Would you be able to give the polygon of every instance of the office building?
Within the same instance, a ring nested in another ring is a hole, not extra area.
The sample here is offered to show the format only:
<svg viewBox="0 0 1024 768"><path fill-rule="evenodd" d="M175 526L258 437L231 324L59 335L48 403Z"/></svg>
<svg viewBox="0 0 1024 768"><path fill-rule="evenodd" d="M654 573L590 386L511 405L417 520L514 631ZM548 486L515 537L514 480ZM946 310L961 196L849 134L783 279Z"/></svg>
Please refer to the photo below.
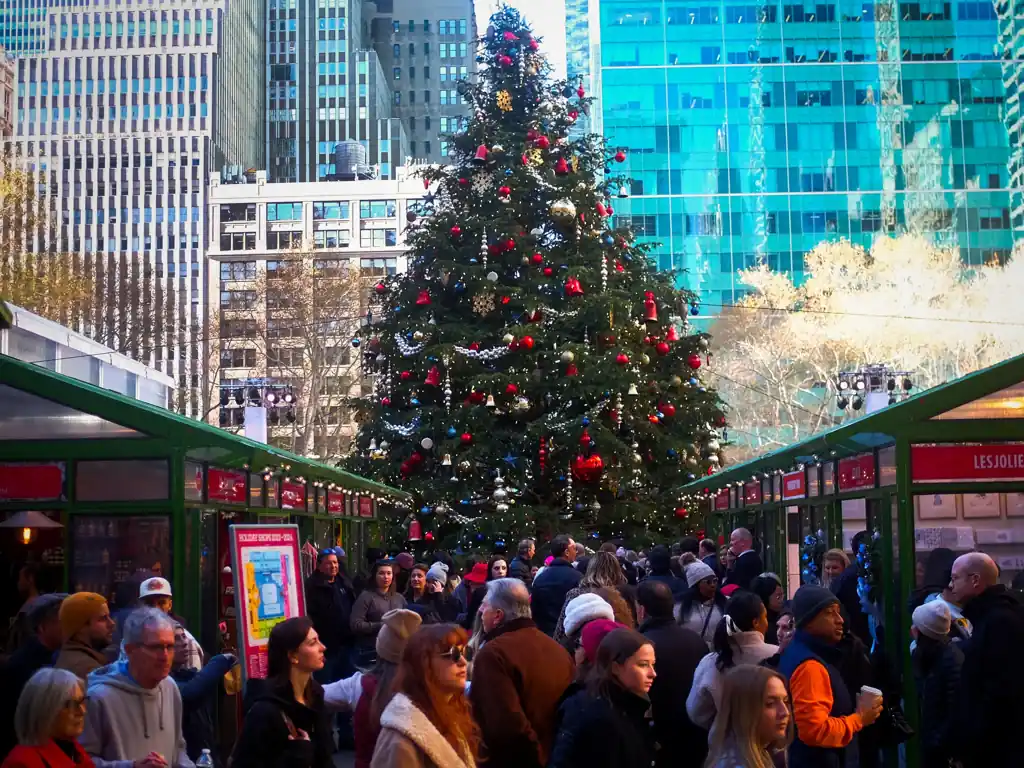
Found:
<svg viewBox="0 0 1024 768"><path fill-rule="evenodd" d="M13 56L18 57L43 53L47 50L49 26L48 15L50 7L59 4L54 0L0 0L0 46Z"/></svg>
<svg viewBox="0 0 1024 768"><path fill-rule="evenodd" d="M371 180L269 183L266 172L256 172L254 183L227 183L214 174L209 193L210 238L207 249L211 301L208 324L220 330L211 336L208 352L210 389L222 406L209 412L211 421L231 430L241 428L245 413L233 393L246 393L254 382L264 391L277 391L276 407L268 408L268 437L272 444L330 460L342 456L356 428L351 414L342 405L343 398L364 392L359 347L353 343L373 306L374 286L382 277L406 270L405 230L409 214L426 193L421 180L405 168L399 168L395 180ZM298 263L302 282L283 281L287 287L280 296L273 286L286 266ZM308 278L308 299L330 306L322 319L314 308L297 302L296 295L305 293ZM285 407L281 386L296 399L294 407Z"/></svg>
<svg viewBox="0 0 1024 768"><path fill-rule="evenodd" d="M681 281L698 290L711 315L743 294L736 271L760 263L801 276L804 254L821 240L844 237L866 245L881 233L915 230L957 249L967 264L1007 258L1024 223L1019 91L1024 52L1014 41L1021 25L1013 3L962 2L864 3L854 0L836 2L687 4L625 0L568 0L567 19L570 70L587 75L598 100L594 128L630 153L623 170L634 179L631 199L615 205L645 239L662 244L652 253L662 268L686 269Z"/></svg>
<svg viewBox="0 0 1024 768"><path fill-rule="evenodd" d="M377 12L372 21L373 43L385 73L389 76L395 116L401 120L409 140L408 153L419 161L436 164L448 162L448 143L444 137L460 130L469 116L469 106L457 91L457 81L473 78L477 69L475 43L478 34L473 0L435 0L425 3L414 0L377 0Z"/></svg>
<svg viewBox="0 0 1024 768"><path fill-rule="evenodd" d="M126 0L116 3L82 0L76 3L49 4L46 51L18 59L14 143L24 159L46 182L54 248L74 255L97 277L96 322L83 331L171 376L178 385L176 407L191 415L197 413L198 345L202 337L205 294L202 241L206 228L206 181L212 170L249 168L263 162L262 115L254 106L262 103L262 26L264 7L262 0L193 0L187 4Z"/></svg>
<svg viewBox="0 0 1024 768"><path fill-rule="evenodd" d="M341 142L355 139L365 148L371 176L392 179L405 157L405 136L400 121L393 116L391 86L369 41L369 21L364 22L362 3L351 0L267 0L266 11L266 143L269 179L274 183L307 182L328 179L336 174L334 147Z"/></svg>
<svg viewBox="0 0 1024 768"><path fill-rule="evenodd" d="M14 98L15 68L14 59L6 54L3 49L0 49L0 137L5 138L10 136L13 130L14 108Z"/></svg>

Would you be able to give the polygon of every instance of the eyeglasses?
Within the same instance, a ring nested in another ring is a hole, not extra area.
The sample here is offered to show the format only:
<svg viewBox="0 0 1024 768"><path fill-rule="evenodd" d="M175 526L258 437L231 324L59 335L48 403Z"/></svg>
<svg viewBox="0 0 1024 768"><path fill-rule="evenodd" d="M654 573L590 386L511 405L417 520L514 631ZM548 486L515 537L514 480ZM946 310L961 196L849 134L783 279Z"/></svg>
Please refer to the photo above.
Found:
<svg viewBox="0 0 1024 768"><path fill-rule="evenodd" d="M64 702L64 709L69 710L85 711L87 704L87 696L82 696L84 697L69 699Z"/></svg>
<svg viewBox="0 0 1024 768"><path fill-rule="evenodd" d="M175 644L142 644L141 647L154 654L173 654L175 651Z"/></svg>
<svg viewBox="0 0 1024 768"><path fill-rule="evenodd" d="M449 659L453 664L457 664L466 658L465 649L457 646L453 646L447 651L439 654L440 657Z"/></svg>

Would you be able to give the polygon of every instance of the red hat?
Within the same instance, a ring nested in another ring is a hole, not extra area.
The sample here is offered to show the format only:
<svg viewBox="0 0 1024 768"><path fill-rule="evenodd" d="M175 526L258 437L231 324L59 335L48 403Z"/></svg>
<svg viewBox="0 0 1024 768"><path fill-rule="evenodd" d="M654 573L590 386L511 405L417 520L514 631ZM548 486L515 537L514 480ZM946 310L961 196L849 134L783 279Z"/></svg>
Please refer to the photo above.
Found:
<svg viewBox="0 0 1024 768"><path fill-rule="evenodd" d="M488 564L481 562L475 564L470 572L464 576L464 580L471 584L479 585L484 583L487 581L488 569Z"/></svg>
<svg viewBox="0 0 1024 768"><path fill-rule="evenodd" d="M721 588L720 592L724 597L729 598L739 589L739 585L731 584Z"/></svg>
<svg viewBox="0 0 1024 768"><path fill-rule="evenodd" d="M623 624L606 619L597 619L587 623L583 628L581 634L581 643L587 661L592 663L595 661L598 648L605 637L614 630L627 627Z"/></svg>

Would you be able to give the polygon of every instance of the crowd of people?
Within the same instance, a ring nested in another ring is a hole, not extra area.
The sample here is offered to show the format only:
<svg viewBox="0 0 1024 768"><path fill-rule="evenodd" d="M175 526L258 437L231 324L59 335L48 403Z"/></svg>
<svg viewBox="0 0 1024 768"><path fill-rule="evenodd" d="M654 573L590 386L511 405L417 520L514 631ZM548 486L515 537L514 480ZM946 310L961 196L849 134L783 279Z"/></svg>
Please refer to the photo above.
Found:
<svg viewBox="0 0 1024 768"><path fill-rule="evenodd" d="M365 575L349 578L343 550L324 549L305 587L308 615L279 622L269 634L267 679L247 681L242 728L230 750L219 751L212 706L237 662L231 654L207 657L174 611L170 584L158 575L141 580L135 605L113 617L103 596L89 593L39 595L26 605L21 643L0 671L2 768L185 768L223 763L234 768L329 768L338 749L353 748L356 768L543 768L780 768L867 768L880 765L881 751L914 736L902 716L899 683L890 679L875 636L860 637L847 589L854 566L839 549L826 553L825 585L805 584L787 602L780 578L765 571L749 531L737 529L724 553L713 542L690 539L637 554L608 543L587 557L569 536L556 535L542 564L532 540L523 540L514 559L502 554L457 564L441 550L420 563L411 553L372 553ZM912 597L912 674L920 692L919 742L923 768L1024 765L1024 749L1008 734L1024 712L1021 696L1024 606L1014 591L1000 584L998 566L985 554L934 550L929 557L924 585Z"/></svg>

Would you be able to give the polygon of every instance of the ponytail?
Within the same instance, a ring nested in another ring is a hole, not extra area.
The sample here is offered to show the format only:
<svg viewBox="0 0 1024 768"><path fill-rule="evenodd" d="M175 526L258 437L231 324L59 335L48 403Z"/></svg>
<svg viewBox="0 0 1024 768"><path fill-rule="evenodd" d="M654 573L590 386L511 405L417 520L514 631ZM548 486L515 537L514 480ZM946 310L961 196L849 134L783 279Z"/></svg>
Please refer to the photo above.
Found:
<svg viewBox="0 0 1024 768"><path fill-rule="evenodd" d="M764 608L764 603L757 594L744 590L737 590L729 601L725 614L717 626L713 639L713 648L717 655L716 666L721 673L735 665L734 656L735 645L732 638L740 632L752 631Z"/></svg>

